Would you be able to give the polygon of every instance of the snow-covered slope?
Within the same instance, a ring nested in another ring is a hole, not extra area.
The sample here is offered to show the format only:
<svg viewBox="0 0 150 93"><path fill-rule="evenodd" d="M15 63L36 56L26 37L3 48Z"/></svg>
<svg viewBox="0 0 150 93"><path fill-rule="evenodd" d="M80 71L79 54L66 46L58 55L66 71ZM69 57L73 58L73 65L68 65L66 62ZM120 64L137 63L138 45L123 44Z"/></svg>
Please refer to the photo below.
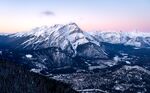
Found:
<svg viewBox="0 0 150 93"><path fill-rule="evenodd" d="M147 33L134 31L132 32L97 32L91 33L97 40L101 42L105 42L115 44L121 44L134 46L139 47L150 47L150 33Z"/></svg>
<svg viewBox="0 0 150 93"><path fill-rule="evenodd" d="M75 23L72 23L64 25L60 24L59 24L52 26L49 27L47 26L38 27L32 30L33 31L17 33L10 35L9 36L13 38L24 38L24 40L21 40L21 44L18 44L22 47L26 49L36 49L52 47L59 47L63 50L66 49L70 51L71 49L75 50L76 49L78 45L84 44L90 42L95 43L93 44L101 45L98 43L103 42L105 42L115 44L121 44L134 46L139 47L150 47L150 33L139 32L135 31L127 32L112 32L98 31L93 33L89 33L81 30Z"/></svg>
<svg viewBox="0 0 150 93"><path fill-rule="evenodd" d="M24 41L21 45L25 47L23 48L32 48L37 49L41 47L43 48L52 47L61 47L59 48L63 49L67 48L71 46L74 49L76 49L78 45L90 42L94 43L98 45L100 44L94 40L91 36L84 32L74 23L69 23L71 24L61 25L60 24L49 27L45 26L36 28L31 31L28 32L18 33L10 35L10 37L28 37L28 39Z"/></svg>
<svg viewBox="0 0 150 93"><path fill-rule="evenodd" d="M150 47L150 33L139 32L135 31L129 32L111 32L99 31L90 33L83 31L74 23L70 23L65 25L59 24L52 26L46 26L38 27L28 32L22 32L9 35L8 36L13 39L10 40L16 40L15 42L17 43L16 46L19 47L26 49L34 49L34 50L43 48L54 47L59 47L63 50L71 51L72 52L76 50L77 46L83 44L91 42L97 45L100 45L100 42L104 42L108 43L117 44L131 45L132 46L145 48Z"/></svg>

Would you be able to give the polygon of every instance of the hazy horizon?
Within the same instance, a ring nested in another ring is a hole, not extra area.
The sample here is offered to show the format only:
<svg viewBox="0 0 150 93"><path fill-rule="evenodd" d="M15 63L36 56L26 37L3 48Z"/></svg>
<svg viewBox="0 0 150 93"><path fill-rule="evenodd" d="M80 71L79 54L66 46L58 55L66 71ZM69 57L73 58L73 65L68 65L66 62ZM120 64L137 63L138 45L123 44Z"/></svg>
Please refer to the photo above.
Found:
<svg viewBox="0 0 150 93"><path fill-rule="evenodd" d="M109 31L132 31L136 30L146 32L150 32L150 12L148 12L150 8L150 1L148 0L95 0L28 0L24 1L18 0L1 0L0 3L0 33L11 33L25 31L29 31L35 27L39 27L43 25L51 26L55 24L66 24L72 22L74 22L78 24L80 28L86 31L102 31L100 30Z"/></svg>

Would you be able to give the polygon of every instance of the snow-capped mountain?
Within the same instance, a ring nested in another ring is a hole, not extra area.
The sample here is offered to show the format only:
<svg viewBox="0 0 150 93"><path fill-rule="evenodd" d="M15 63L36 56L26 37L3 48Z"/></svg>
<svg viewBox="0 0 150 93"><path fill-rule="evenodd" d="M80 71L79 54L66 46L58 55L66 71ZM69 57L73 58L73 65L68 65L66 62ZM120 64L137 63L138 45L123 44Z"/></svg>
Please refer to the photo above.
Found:
<svg viewBox="0 0 150 93"><path fill-rule="evenodd" d="M31 70L39 69L37 71L39 72L45 70L43 71L49 72L58 69L65 69L72 68L70 69L77 68L88 68L88 64L93 65L97 64L100 65L103 61L104 60L108 60L108 59L107 55L102 47L101 47L99 42L94 39L94 37L83 31L74 23L69 23L71 24L61 25L56 25L48 27L48 26L39 27L32 30L28 32L24 32L6 35L7 36L0 36L0 50L4 51L2 56L5 56L6 60L8 60L12 58L16 60L15 61L23 64L27 64L29 68L30 67L34 69ZM92 63L92 59L93 60L99 61L96 63ZM85 61L88 60L88 62Z"/></svg>
<svg viewBox="0 0 150 93"><path fill-rule="evenodd" d="M91 36L85 32L80 29L75 23L69 23L71 24L62 25L58 24L50 27L46 26L36 28L31 31L27 32L20 33L16 33L9 36L9 37L14 38L27 38L19 45L23 46L23 48L27 49L31 49L31 48L35 50L38 49L42 48L55 47L59 47L63 50L73 49L75 51L78 45L84 44L90 42L95 43L93 44L99 45L99 42L98 42Z"/></svg>
<svg viewBox="0 0 150 93"><path fill-rule="evenodd" d="M139 32L135 31L131 32L112 32L98 31L93 33L89 33L84 31L79 28L77 24L73 23L70 23L65 25L59 24L52 26L46 26L38 27L30 31L26 32L21 32L13 34L7 35L0 35L3 36L10 36L8 37L12 39L9 40L9 44L11 40L11 42L15 42L17 47L27 49L35 49L33 50L44 48L55 47L59 47L63 50L69 51L72 53L74 52L75 54L75 51L79 44L80 45L91 42L92 43L97 45L100 46L100 43L103 42L115 44L120 44L129 45L137 47L150 47L150 33Z"/></svg>
<svg viewBox="0 0 150 93"><path fill-rule="evenodd" d="M129 45L137 47L145 47L143 48L148 47L150 47L150 33L140 32L135 31L131 32L107 32L99 31L101 32L97 32L91 33L97 40L101 42L105 42L115 44L120 44Z"/></svg>

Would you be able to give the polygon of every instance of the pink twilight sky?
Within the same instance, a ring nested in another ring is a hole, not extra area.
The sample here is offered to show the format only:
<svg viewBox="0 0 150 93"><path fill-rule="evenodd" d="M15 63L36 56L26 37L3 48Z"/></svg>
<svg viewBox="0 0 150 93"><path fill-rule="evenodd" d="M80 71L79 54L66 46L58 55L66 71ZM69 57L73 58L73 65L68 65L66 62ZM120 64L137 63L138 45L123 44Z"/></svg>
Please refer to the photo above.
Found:
<svg viewBox="0 0 150 93"><path fill-rule="evenodd" d="M141 31L150 32L150 0L1 0L0 3L0 33L12 33L22 31L26 31L30 30L35 27L46 25L50 26L54 24L66 24L72 22L74 22L78 24L81 29L88 31L102 30L109 31L130 31L137 30Z"/></svg>

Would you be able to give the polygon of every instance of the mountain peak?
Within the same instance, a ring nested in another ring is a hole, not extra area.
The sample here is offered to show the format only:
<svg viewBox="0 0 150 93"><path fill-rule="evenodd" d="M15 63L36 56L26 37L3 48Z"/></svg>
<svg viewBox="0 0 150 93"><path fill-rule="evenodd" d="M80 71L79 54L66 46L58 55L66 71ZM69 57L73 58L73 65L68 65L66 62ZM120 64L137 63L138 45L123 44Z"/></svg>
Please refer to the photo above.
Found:
<svg viewBox="0 0 150 93"><path fill-rule="evenodd" d="M29 32L32 32L32 35L34 35L38 37L42 35L43 34L51 34L53 32L60 32L60 33L64 31L65 30L70 32L70 33L74 31L79 31L80 29L76 23L71 23L67 24L63 25L65 24L56 24L52 26L44 26L38 27L34 29L31 31ZM31 36L31 33L29 33L30 34Z"/></svg>
<svg viewBox="0 0 150 93"><path fill-rule="evenodd" d="M74 22L72 22L67 25L70 25L79 26Z"/></svg>
<svg viewBox="0 0 150 93"><path fill-rule="evenodd" d="M77 46L83 44L90 42L92 42L97 45L99 45L99 42L95 41L93 37L80 29L76 23L71 23L63 25L61 24L57 24L49 27L47 26L38 27L28 32L21 33L17 33L10 36L13 37L21 37L19 38L23 37L28 39L24 41L21 45L28 49L29 48L39 49L41 47L45 48L52 47L59 47L64 50L64 49L69 48L75 50L76 50Z"/></svg>
<svg viewBox="0 0 150 93"><path fill-rule="evenodd" d="M79 27L76 23L68 23L70 24L66 24L65 27L67 27L70 32L75 31L81 31Z"/></svg>

